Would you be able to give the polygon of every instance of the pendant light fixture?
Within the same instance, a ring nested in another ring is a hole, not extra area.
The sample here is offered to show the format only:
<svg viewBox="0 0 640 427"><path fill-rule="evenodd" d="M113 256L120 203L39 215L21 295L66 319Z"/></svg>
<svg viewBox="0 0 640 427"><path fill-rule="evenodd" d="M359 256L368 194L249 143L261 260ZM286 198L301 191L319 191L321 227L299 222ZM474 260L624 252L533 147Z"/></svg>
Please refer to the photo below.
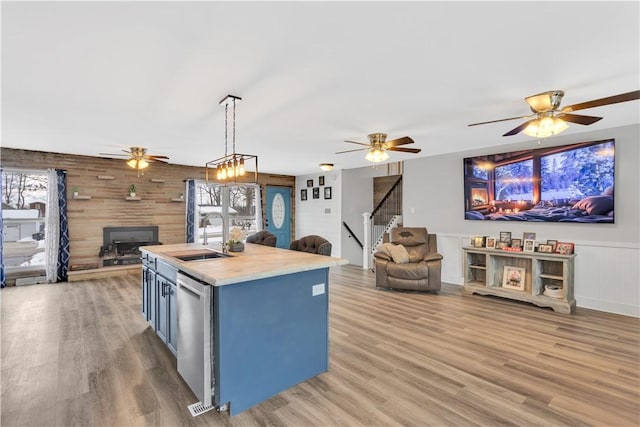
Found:
<svg viewBox="0 0 640 427"><path fill-rule="evenodd" d="M224 156L206 163L205 168L205 176L207 184L210 179L222 182L235 182L239 180L243 182L258 182L258 161L256 155L237 153L235 145L236 137L236 105L242 98L232 95L228 95L221 100L219 104L225 106L225 149ZM231 107L233 115L232 120L232 153L228 155L228 112ZM247 172L245 163L254 161L254 177L253 181L244 178Z"/></svg>

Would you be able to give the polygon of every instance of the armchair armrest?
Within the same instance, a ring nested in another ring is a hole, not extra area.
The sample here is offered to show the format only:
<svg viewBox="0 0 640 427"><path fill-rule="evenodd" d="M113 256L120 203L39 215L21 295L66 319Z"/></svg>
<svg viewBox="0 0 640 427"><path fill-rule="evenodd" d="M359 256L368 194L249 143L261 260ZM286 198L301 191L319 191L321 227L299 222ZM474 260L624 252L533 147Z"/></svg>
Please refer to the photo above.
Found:
<svg viewBox="0 0 640 427"><path fill-rule="evenodd" d="M443 256L441 254L437 253L430 253L425 256L423 260L427 262L431 261L435 261L442 260L443 258Z"/></svg>
<svg viewBox="0 0 640 427"><path fill-rule="evenodd" d="M389 261L391 261L391 257L385 253L381 252L377 252L373 254L375 258L382 260Z"/></svg>

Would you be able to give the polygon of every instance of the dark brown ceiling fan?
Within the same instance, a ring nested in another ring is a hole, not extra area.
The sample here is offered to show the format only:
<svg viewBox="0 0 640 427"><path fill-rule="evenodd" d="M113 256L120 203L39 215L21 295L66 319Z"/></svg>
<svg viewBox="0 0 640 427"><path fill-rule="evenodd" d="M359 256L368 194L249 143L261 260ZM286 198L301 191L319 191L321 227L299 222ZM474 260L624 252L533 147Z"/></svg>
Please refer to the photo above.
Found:
<svg viewBox="0 0 640 427"><path fill-rule="evenodd" d="M567 122L583 125L590 125L602 119L602 117L570 114L575 111L640 99L640 90L607 97L559 108L564 92L560 90L553 90L524 98L534 114L470 124L467 126L474 126L511 120L524 119L528 120L515 128L507 132L502 136L511 136L522 132L533 137L546 137L560 133L568 128Z"/></svg>
<svg viewBox="0 0 640 427"><path fill-rule="evenodd" d="M407 148L398 146L415 143L411 138L407 136L392 140L386 141L387 134L383 133L373 133L368 135L369 140L369 144L348 140L344 142L365 146L365 148L356 149L337 152L336 154L340 154L357 151L369 150L365 158L373 163L387 160L389 157L386 151L392 151L412 153L419 153L422 149Z"/></svg>
<svg viewBox="0 0 640 427"><path fill-rule="evenodd" d="M99 153L101 156L114 157L128 157L126 164L132 168L136 169L138 172L138 176L144 175L143 170L144 169L149 166L149 162L154 162L169 163L166 161L169 157L162 155L155 155L147 154L147 148L134 146L135 147L130 147L130 150L121 150L124 154Z"/></svg>

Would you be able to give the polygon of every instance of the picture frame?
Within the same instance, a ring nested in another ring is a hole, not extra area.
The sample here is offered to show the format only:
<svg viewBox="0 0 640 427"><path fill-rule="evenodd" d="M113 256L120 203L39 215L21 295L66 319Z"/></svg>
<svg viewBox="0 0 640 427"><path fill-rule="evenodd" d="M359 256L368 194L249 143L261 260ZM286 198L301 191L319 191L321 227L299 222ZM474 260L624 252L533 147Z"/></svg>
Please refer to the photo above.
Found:
<svg viewBox="0 0 640 427"><path fill-rule="evenodd" d="M493 237L487 237L486 242L486 248L488 248L495 249L496 243L496 239Z"/></svg>
<svg viewBox="0 0 640 427"><path fill-rule="evenodd" d="M524 241L523 248L523 252L535 252L535 240L533 239L525 239Z"/></svg>
<svg viewBox="0 0 640 427"><path fill-rule="evenodd" d="M308 180L306 181L307 185L307 187L313 187L314 183L313 185L313 179Z"/></svg>
<svg viewBox="0 0 640 427"><path fill-rule="evenodd" d="M538 247L538 252L541 253L553 253L554 249L554 246L549 244L540 244Z"/></svg>
<svg viewBox="0 0 640 427"><path fill-rule="evenodd" d="M521 248L522 246L522 239L518 238L515 238L511 240L511 242L510 247L515 248Z"/></svg>
<svg viewBox="0 0 640 427"><path fill-rule="evenodd" d="M473 244L472 246L476 248L480 248L484 247L484 236L476 236L471 240L473 240Z"/></svg>
<svg viewBox="0 0 640 427"><path fill-rule="evenodd" d="M319 186L324 186L325 184L325 178L324 176L320 176L318 179L319 183Z"/></svg>
<svg viewBox="0 0 640 427"><path fill-rule="evenodd" d="M501 231L499 235L499 241L502 242L509 244L511 243L511 232L503 232Z"/></svg>
<svg viewBox="0 0 640 427"><path fill-rule="evenodd" d="M574 245L573 243L565 242L559 242L556 244L555 251L553 252L560 254L566 255L570 255L573 254L574 250Z"/></svg>
<svg viewBox="0 0 640 427"><path fill-rule="evenodd" d="M552 252L554 252L557 244L559 242L556 240L547 240L547 244L552 246L553 247Z"/></svg>
<svg viewBox="0 0 640 427"><path fill-rule="evenodd" d="M324 190L324 199L331 199L332 197L332 188L330 187L325 187Z"/></svg>
<svg viewBox="0 0 640 427"><path fill-rule="evenodd" d="M313 199L319 199L319 187L313 187L312 193L313 195Z"/></svg>
<svg viewBox="0 0 640 427"><path fill-rule="evenodd" d="M511 289L523 291L525 289L526 273L526 269L521 267L509 266L504 266L503 272L503 276L502 287L507 289Z"/></svg>
<svg viewBox="0 0 640 427"><path fill-rule="evenodd" d="M499 249L501 250L507 247L507 243L502 241L497 241L495 244L495 249Z"/></svg>
<svg viewBox="0 0 640 427"><path fill-rule="evenodd" d="M307 199L307 189L301 189L301 199L302 201L306 201Z"/></svg>
<svg viewBox="0 0 640 427"><path fill-rule="evenodd" d="M523 232L523 236L522 239L523 243L525 240L534 240L535 242L536 237L536 233L534 232Z"/></svg>

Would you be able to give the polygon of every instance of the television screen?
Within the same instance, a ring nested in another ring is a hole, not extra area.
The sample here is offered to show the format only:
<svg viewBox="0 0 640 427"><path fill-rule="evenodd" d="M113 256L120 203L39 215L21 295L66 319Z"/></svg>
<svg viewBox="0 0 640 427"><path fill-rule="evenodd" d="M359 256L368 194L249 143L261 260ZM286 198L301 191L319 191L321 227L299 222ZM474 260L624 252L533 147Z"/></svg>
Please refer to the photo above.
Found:
<svg viewBox="0 0 640 427"><path fill-rule="evenodd" d="M615 140L611 140L590 142L474 157L464 159L465 220L473 220L597 223L614 223L614 182Z"/></svg>

